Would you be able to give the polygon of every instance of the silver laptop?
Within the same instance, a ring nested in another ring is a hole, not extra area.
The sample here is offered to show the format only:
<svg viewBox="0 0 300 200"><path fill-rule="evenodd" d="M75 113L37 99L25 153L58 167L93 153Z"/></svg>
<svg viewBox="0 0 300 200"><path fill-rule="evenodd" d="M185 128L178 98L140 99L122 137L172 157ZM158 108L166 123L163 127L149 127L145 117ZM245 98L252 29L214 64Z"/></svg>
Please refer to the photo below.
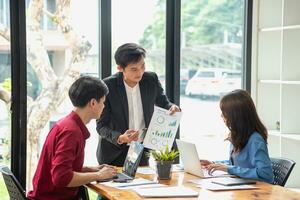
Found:
<svg viewBox="0 0 300 200"><path fill-rule="evenodd" d="M202 178L208 178L222 176L228 176L228 173L221 171L216 171L211 175L208 174L207 170L203 169L201 166L196 148L195 144L176 139L176 141L184 167L184 171L186 172Z"/></svg>
<svg viewBox="0 0 300 200"><path fill-rule="evenodd" d="M131 142L126 158L124 163L122 173L118 173L116 177L113 178L113 181L118 182L126 182L130 180L133 180L134 178L138 167L142 156L144 147L143 144L142 144L138 142Z"/></svg>

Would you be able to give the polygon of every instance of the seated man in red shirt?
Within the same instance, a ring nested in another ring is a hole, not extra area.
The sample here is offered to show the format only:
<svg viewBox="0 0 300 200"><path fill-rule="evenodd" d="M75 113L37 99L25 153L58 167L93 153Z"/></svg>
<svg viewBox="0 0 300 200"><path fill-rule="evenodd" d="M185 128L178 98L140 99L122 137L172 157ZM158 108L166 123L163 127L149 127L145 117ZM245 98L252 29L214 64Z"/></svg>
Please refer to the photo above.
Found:
<svg viewBox="0 0 300 200"><path fill-rule="evenodd" d="M78 187L93 181L100 181L105 179L109 179L116 175L116 170L113 166L105 165L101 165L94 167L87 167L83 166L85 141L90 135L86 125L90 120L99 118L104 107L104 102L109 90L102 80L92 77L84 76L75 81L71 86L69 90L69 96L75 109L67 116L56 123L49 133L44 144L36 171L33 180L33 190L28 193L28 199L51 200L60 200L79 199L78 194Z"/></svg>

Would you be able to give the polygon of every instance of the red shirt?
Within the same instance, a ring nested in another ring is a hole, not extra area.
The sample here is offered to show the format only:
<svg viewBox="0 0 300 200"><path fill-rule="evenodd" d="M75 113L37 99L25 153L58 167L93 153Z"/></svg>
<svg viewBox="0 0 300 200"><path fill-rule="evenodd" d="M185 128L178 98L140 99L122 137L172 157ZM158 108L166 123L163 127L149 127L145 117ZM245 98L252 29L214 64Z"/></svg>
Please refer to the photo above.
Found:
<svg viewBox="0 0 300 200"><path fill-rule="evenodd" d="M36 200L38 199L45 200L64 200L76 199L78 191L78 187L66 187L70 182L73 176L73 171L81 172L84 160L84 155L85 141L90 135L88 130L78 115L73 110L70 114L56 123L49 133L44 144L38 164L33 180L33 190L28 193L28 198Z"/></svg>

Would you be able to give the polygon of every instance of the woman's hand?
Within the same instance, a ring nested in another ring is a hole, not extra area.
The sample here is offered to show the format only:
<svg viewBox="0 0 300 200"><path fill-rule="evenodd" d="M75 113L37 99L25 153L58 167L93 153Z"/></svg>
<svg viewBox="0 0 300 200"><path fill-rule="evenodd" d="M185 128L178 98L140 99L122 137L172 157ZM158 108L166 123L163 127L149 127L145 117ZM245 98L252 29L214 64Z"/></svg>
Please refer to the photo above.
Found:
<svg viewBox="0 0 300 200"><path fill-rule="evenodd" d="M208 170L208 174L212 175L214 171L215 172L217 170L218 170L222 171L227 172L228 168L228 166L224 164L216 163L212 163L214 164L207 165L206 168Z"/></svg>
<svg viewBox="0 0 300 200"><path fill-rule="evenodd" d="M214 163L208 160L200 160L200 163L202 167L203 167L205 168L209 165Z"/></svg>

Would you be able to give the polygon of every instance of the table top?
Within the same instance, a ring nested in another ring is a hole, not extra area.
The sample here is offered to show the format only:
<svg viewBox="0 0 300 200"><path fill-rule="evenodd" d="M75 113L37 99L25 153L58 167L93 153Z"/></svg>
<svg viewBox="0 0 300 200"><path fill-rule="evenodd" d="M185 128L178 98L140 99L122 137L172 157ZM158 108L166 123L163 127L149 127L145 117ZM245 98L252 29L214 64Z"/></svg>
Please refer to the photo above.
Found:
<svg viewBox="0 0 300 200"><path fill-rule="evenodd" d="M87 184L87 186L98 193L103 195L110 199L117 200L141 200L139 199L156 200L164 199L173 200L180 200L185 199L194 200L198 199L231 200L238 200L253 199L257 200L274 199L293 200L300 199L300 193L298 193L283 187L262 182L257 182L255 186L259 189L243 190L217 191L212 191L205 189L200 188L195 184L187 181L200 178L184 172L173 172L171 180L159 180L158 183L165 184L171 186L183 186L188 187L194 190L199 192L199 196L190 198L186 197L182 198L143 198L131 190L122 190L110 187L97 183L93 183ZM157 181L157 175L141 174L137 173L135 177L139 177L147 179Z"/></svg>

